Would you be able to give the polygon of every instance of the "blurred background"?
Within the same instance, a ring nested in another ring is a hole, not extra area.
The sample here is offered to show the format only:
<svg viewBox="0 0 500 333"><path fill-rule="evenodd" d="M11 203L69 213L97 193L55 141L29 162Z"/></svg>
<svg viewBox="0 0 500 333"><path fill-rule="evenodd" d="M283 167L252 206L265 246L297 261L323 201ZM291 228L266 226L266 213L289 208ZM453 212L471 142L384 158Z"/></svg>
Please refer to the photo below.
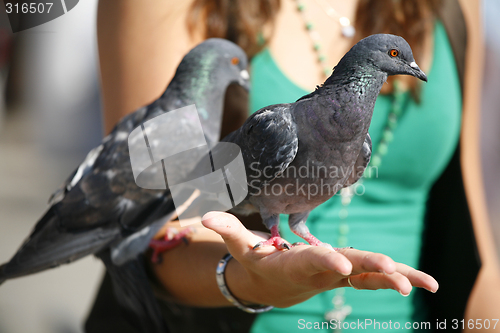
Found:
<svg viewBox="0 0 500 333"><path fill-rule="evenodd" d="M102 137L95 27L97 0L84 0L62 17L37 27L12 35L2 2L0 2L0 262L5 262L11 257L46 208L46 203L50 195L83 159L88 151L99 143ZM96 258L88 257L75 263L28 277L7 281L0 288L0 333L34 332L43 333L62 333L83 332L82 325L92 303L103 272L103 266ZM498 250L500 241L500 85L500 0L484 0L484 22L486 43L482 122L482 151L485 182L492 225Z"/></svg>
<svg viewBox="0 0 500 333"><path fill-rule="evenodd" d="M77 6L66 14L43 25L12 35L2 2L0 2L0 116L0 220L0 262L5 262L11 257L44 211L50 195L81 162L91 148L99 144L102 138L102 129L100 109L95 25L97 0L79 1ZM103 272L102 263L93 257L88 257L73 264L31 276L5 282L0 288L0 333L30 332L49 333L64 333L83 332L82 324L92 303Z"/></svg>
<svg viewBox="0 0 500 333"><path fill-rule="evenodd" d="M481 147L483 175L489 212L497 247L497 252L500 253L500 93L500 22L498 18L500 17L500 1L494 0L483 0L484 34L485 32L485 54L482 105L482 119L481 124L482 128Z"/></svg>

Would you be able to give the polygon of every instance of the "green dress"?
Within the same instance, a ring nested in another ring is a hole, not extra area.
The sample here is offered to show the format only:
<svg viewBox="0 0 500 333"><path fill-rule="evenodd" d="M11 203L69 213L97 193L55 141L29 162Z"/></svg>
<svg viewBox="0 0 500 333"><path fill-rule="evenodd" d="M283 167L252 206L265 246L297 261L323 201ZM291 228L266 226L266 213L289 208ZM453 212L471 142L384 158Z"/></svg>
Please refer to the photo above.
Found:
<svg viewBox="0 0 500 333"><path fill-rule="evenodd" d="M458 142L461 118L461 96L459 80L451 47L443 25L438 22L435 27L433 63L428 73L428 83L422 84L421 103L417 103L405 92L403 113L398 117L398 124L393 133L393 140L388 146L388 153L383 157L376 179L365 179L358 195L354 195L348 208L347 225L339 231L339 212L342 207L339 194L313 210L306 222L312 233L322 241L338 246L339 237L346 237L347 245L359 249L386 254L395 260L414 267L418 266L426 201L431 187L449 162ZM393 327L397 321L402 329L407 322L413 324L414 318L425 317L425 311L413 297L414 292L407 298L392 290L367 291L344 288L344 303L352 308L352 313L344 320L352 326L349 330L361 329L365 332L376 331L391 331L388 327ZM333 308L332 299L340 291L333 290L317 295L302 303L286 309L276 309L258 316L252 327L252 333L275 332L301 332L310 328L315 332L330 332L333 327L325 318L325 313ZM253 112L267 105L294 101L308 92L291 82L278 67L269 51L265 49L252 60L252 89L250 97L250 105ZM372 123L369 130L375 150L387 125L388 115L391 109L392 96L380 95L375 106ZM286 216L282 216L280 226L283 237L292 243L300 240L290 231L286 222Z"/></svg>

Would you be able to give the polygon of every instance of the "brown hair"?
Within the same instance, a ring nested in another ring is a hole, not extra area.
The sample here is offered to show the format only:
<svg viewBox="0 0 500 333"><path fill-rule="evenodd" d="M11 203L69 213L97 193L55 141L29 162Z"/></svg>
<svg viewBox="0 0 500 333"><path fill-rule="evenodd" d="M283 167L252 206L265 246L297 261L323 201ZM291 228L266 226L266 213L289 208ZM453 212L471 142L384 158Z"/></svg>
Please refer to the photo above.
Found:
<svg viewBox="0 0 500 333"><path fill-rule="evenodd" d="M354 39L356 41L375 33L387 33L399 35L406 39L412 48L413 54L417 62L423 57L426 37L431 30L436 17L441 7L442 0L359 0L355 18L356 35ZM397 80L404 80L406 84L410 89L414 97L418 100L420 81L412 77L404 77ZM390 77L388 81L389 85L385 92L393 91L393 85L394 77Z"/></svg>
<svg viewBox="0 0 500 333"><path fill-rule="evenodd" d="M261 50L265 45L264 41L268 39L272 33L273 22L280 6L280 0L194 0L189 14L187 20L187 25L191 34L201 28L206 38L218 37L230 40L242 47L250 58ZM200 26L199 22L205 22Z"/></svg>
<svg viewBox="0 0 500 333"><path fill-rule="evenodd" d="M187 24L190 32L194 33L197 29L204 29L205 38L216 37L226 38L241 46L246 52L250 58L261 50L271 35L274 19L280 7L280 0L194 0L188 18ZM399 35L406 39L411 46L416 60L422 59L426 37L432 27L443 0L359 0L354 23L356 30L355 42L369 35L376 33L389 33ZM409 76L405 79L414 96L418 96L418 80ZM389 80L389 90L392 91L392 80ZM205 22L200 27L199 22Z"/></svg>

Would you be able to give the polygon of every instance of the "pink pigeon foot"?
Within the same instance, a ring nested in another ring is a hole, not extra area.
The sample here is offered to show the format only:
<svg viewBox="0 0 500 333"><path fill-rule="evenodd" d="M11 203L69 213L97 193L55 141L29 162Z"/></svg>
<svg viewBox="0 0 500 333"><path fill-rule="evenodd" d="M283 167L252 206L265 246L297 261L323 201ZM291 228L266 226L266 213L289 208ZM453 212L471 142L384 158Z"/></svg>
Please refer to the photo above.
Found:
<svg viewBox="0 0 500 333"><path fill-rule="evenodd" d="M153 253L151 259L153 263L160 263L160 254L170 249L174 248L183 243L188 244L187 236L195 232L194 228L189 227L179 231L174 228L168 228L165 233L165 236L163 240L154 240L154 239L150 241L149 247L153 249Z"/></svg>
<svg viewBox="0 0 500 333"><path fill-rule="evenodd" d="M272 227L271 228L271 238L265 241L260 242L253 247L253 249L256 249L260 247L267 246L274 246L276 249L281 250L287 249L288 250L292 247L287 241L280 237L278 226L274 226Z"/></svg>

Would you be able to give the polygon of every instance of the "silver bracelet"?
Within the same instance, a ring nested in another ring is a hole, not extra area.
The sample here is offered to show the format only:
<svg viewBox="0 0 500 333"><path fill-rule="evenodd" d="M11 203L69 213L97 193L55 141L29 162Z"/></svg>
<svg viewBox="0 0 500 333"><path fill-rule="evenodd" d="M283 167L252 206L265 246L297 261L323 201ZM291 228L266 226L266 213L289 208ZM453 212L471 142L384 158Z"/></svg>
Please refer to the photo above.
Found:
<svg viewBox="0 0 500 333"><path fill-rule="evenodd" d="M229 290L226 284L225 275L225 270L229 260L233 258L231 254L228 253L220 260L217 266L216 271L216 280L219 288L221 292L229 302L238 308L248 313L261 313L269 311L275 307L272 306L264 306L256 308L250 307L244 305L233 296Z"/></svg>

